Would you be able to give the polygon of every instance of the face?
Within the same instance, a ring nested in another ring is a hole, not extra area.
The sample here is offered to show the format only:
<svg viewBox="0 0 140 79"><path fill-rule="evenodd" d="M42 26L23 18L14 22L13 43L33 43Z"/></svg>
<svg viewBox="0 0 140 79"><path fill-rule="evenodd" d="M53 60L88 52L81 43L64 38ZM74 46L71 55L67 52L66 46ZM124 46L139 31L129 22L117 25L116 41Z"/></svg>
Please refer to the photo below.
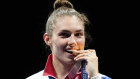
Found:
<svg viewBox="0 0 140 79"><path fill-rule="evenodd" d="M73 60L75 56L65 51L68 50L79 50L84 49L85 42L85 38L84 29L83 22L75 16L64 16L62 17L57 18L55 26L53 30L52 37L50 40L51 42L51 48L53 56L56 59L62 62L71 64L75 62L74 60Z"/></svg>

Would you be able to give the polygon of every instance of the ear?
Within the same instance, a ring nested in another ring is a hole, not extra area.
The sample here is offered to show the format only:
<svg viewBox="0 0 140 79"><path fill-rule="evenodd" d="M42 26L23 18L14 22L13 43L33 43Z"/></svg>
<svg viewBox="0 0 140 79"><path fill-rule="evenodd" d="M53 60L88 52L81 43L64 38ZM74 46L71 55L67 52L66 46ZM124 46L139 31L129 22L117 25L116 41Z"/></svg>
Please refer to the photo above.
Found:
<svg viewBox="0 0 140 79"><path fill-rule="evenodd" d="M43 37L45 42L49 47L51 43L51 42L49 37L47 33L45 33Z"/></svg>

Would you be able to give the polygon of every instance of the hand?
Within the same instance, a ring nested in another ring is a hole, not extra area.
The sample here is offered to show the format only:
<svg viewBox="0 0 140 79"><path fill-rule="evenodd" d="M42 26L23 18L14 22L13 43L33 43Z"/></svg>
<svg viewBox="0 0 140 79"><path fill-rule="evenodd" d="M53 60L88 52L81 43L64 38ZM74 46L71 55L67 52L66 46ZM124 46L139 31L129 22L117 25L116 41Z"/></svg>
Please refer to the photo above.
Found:
<svg viewBox="0 0 140 79"><path fill-rule="evenodd" d="M90 50L84 50L76 52L80 54L78 55L74 58L75 61L79 61L86 60L87 61L86 70L86 71L90 77L93 77L99 74L98 65L98 57L96 55L96 51L92 49L93 50L89 49Z"/></svg>

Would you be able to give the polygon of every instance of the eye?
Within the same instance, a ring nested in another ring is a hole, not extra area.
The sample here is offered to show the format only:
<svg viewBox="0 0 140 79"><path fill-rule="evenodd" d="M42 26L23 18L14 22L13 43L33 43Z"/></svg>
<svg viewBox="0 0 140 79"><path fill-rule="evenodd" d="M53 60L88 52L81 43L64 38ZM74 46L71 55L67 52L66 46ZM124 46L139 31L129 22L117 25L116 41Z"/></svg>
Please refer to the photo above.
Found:
<svg viewBox="0 0 140 79"><path fill-rule="evenodd" d="M78 37L83 36L83 33L77 33L74 35Z"/></svg>
<svg viewBox="0 0 140 79"><path fill-rule="evenodd" d="M60 37L65 38L70 37L70 34L68 33L60 33L59 36L62 36Z"/></svg>

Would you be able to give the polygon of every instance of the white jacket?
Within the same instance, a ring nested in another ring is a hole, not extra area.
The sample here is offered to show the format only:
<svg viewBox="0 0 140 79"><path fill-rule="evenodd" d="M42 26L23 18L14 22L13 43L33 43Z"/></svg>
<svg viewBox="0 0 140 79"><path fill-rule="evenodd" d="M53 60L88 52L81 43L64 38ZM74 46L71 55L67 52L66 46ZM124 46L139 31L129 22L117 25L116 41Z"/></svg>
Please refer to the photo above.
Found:
<svg viewBox="0 0 140 79"><path fill-rule="evenodd" d="M44 70L41 70L41 71L30 76L25 79L49 79L49 76L43 76L43 74ZM103 78L101 79L112 79L106 76L107 75L100 74L98 75L102 78L99 79ZM90 78L93 79L97 79L95 78ZM76 79L77 79L77 78L76 77Z"/></svg>

